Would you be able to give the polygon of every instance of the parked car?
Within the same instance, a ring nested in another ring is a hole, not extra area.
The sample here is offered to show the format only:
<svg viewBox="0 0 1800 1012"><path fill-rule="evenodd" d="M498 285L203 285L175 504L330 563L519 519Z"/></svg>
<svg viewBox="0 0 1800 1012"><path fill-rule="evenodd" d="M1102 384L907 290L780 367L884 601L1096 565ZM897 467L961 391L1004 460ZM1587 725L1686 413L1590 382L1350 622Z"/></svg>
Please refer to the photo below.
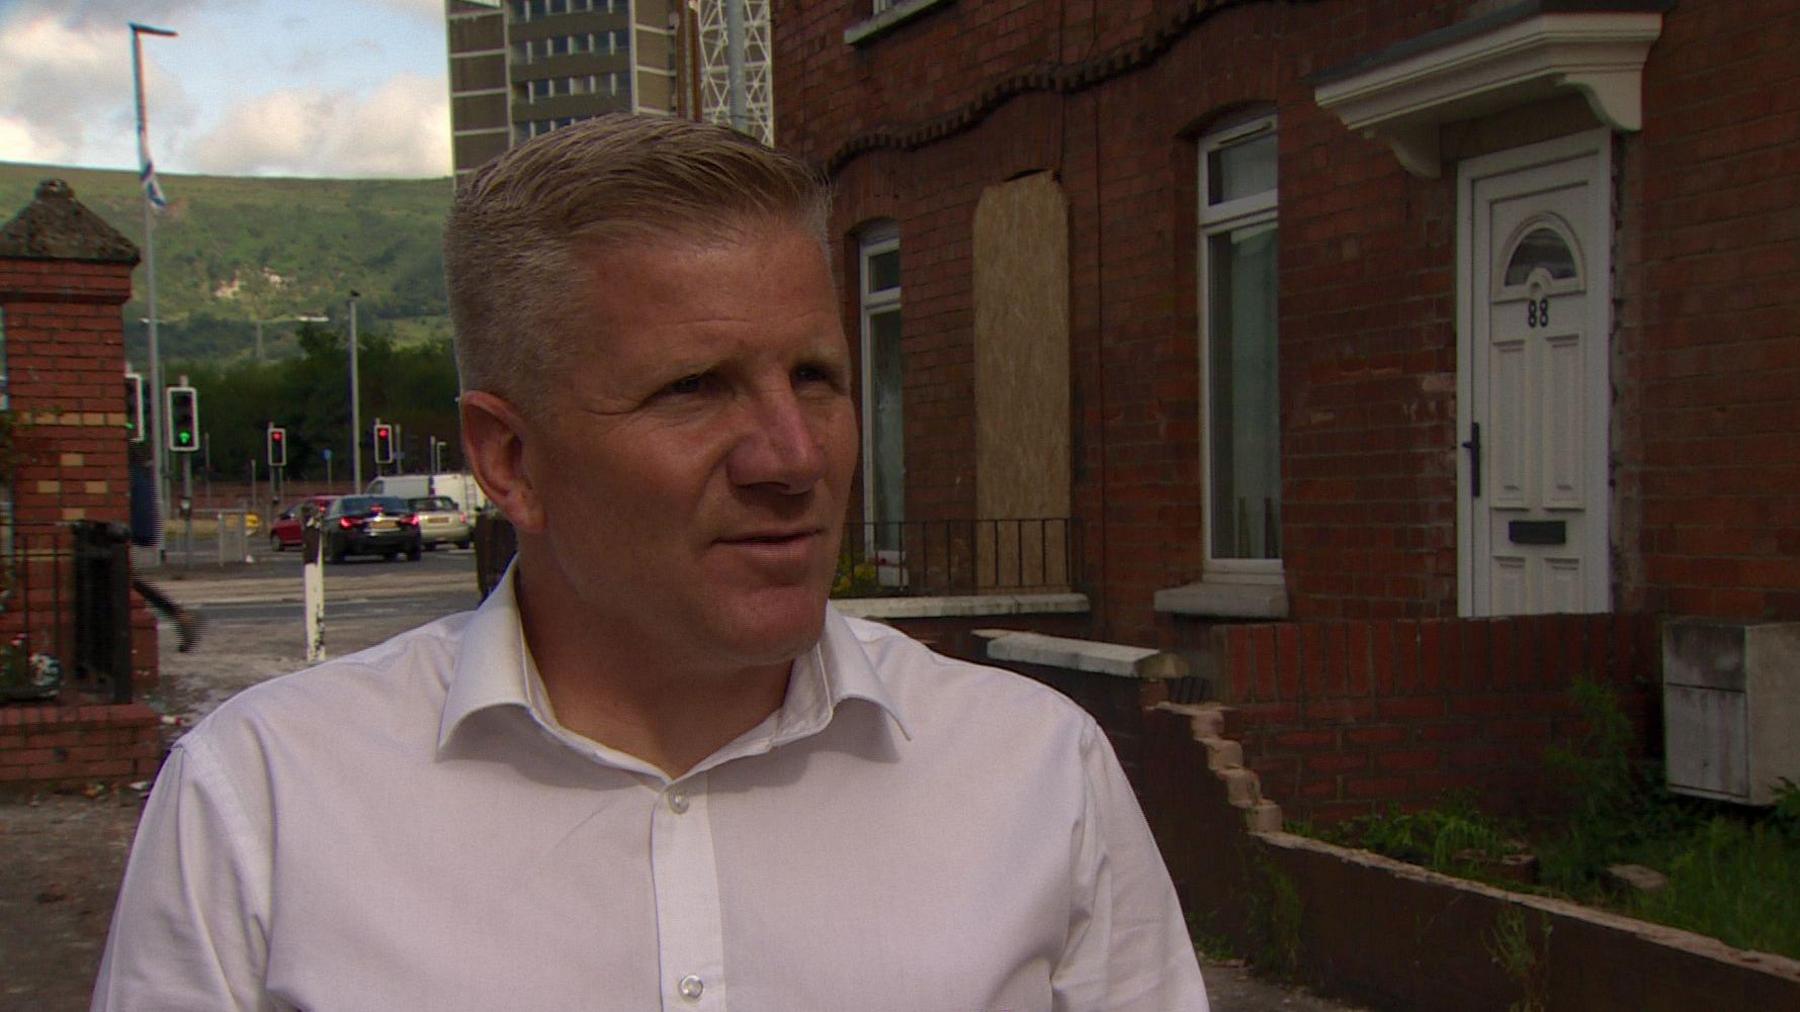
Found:
<svg viewBox="0 0 1800 1012"><path fill-rule="evenodd" d="M391 496L349 495L333 500L324 517L325 555L331 562L342 562L347 556L377 554L391 560L403 553L412 561L418 561L423 554L418 518L403 498Z"/></svg>
<svg viewBox="0 0 1800 1012"><path fill-rule="evenodd" d="M302 546L305 519L311 513L321 514L327 511L335 496L327 495L313 495L294 503L279 514L269 528L269 541L271 550L278 552L291 547L298 548Z"/></svg>
<svg viewBox="0 0 1800 1012"><path fill-rule="evenodd" d="M461 510L455 500L441 494L408 499L408 503L418 517L420 533L425 550L433 550L438 544L453 543L460 548L469 548L472 542L472 525L467 513Z"/></svg>

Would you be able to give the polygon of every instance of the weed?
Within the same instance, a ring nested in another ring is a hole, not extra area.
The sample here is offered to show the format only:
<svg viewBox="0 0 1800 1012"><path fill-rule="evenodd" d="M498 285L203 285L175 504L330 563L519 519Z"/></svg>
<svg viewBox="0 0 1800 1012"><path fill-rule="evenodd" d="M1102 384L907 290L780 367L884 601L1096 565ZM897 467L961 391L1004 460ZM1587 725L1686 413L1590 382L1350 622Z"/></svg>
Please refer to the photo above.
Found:
<svg viewBox="0 0 1800 1012"><path fill-rule="evenodd" d="M1543 1012L1548 1006L1548 957L1552 924L1548 915L1540 911L1538 931L1540 943L1534 947L1522 910L1509 906L1497 914L1494 927L1483 935L1483 944L1495 964L1522 988L1522 997L1509 1005L1509 1012Z"/></svg>
<svg viewBox="0 0 1800 1012"><path fill-rule="evenodd" d="M1279 978L1291 978L1298 969L1301 949L1300 931L1303 914L1303 905L1296 885L1291 877L1263 858L1259 863L1266 890L1259 890L1251 899L1251 932L1257 946L1253 961L1259 969Z"/></svg>
<svg viewBox="0 0 1800 1012"><path fill-rule="evenodd" d="M1408 813L1392 807L1387 812L1359 817L1327 831L1326 838L1347 845L1356 846L1399 859L1446 871L1501 857L1514 849L1508 827L1479 811L1467 795L1455 795L1441 807Z"/></svg>
<svg viewBox="0 0 1800 1012"><path fill-rule="evenodd" d="M1800 957L1800 905L1793 901L1800 893L1800 840L1773 819L1753 820L1736 813L1719 813L1671 840L1648 842L1639 853L1641 862L1665 869L1669 883L1660 891L1628 895L1623 906L1633 915L1709 935L1735 946Z"/></svg>
<svg viewBox="0 0 1800 1012"><path fill-rule="evenodd" d="M1783 776L1774 792L1776 800L1770 815L1771 822L1792 841L1800 842L1800 785Z"/></svg>

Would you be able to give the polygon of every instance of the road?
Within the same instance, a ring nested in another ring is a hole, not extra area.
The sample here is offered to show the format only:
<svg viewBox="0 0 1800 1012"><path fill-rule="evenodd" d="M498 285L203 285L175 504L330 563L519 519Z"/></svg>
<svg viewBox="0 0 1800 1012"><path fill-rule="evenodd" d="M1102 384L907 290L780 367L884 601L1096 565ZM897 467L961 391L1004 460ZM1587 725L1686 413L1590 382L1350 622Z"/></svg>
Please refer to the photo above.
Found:
<svg viewBox="0 0 1800 1012"><path fill-rule="evenodd" d="M306 666L302 564L299 552L270 553L264 547L253 553L252 562L175 564L145 570L145 576L183 606L195 608L205 619L197 649L183 655L171 649L177 635L172 622L160 622L162 680L147 694L154 707L188 725L246 686ZM395 634L452 613L473 608L479 603L472 550L441 549L425 553L419 562L352 559L323 567L325 594L324 640L327 656L337 657L371 646Z"/></svg>

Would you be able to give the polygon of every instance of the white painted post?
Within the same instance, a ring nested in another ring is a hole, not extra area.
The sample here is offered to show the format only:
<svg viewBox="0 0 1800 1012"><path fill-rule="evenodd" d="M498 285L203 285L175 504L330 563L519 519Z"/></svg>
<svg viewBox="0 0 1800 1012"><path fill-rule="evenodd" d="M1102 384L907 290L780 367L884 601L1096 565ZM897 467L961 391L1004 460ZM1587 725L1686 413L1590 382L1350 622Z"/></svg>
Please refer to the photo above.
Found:
<svg viewBox="0 0 1800 1012"><path fill-rule="evenodd" d="M306 517L303 535L303 603L307 662L316 663L326 659L324 632L324 583L321 563L325 545L320 513L315 509Z"/></svg>

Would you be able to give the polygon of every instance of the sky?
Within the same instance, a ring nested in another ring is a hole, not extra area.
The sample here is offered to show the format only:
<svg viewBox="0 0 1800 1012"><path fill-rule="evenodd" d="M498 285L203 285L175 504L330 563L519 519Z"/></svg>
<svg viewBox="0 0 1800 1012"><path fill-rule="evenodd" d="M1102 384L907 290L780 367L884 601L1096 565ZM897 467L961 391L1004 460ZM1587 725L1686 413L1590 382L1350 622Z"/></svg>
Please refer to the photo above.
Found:
<svg viewBox="0 0 1800 1012"><path fill-rule="evenodd" d="M178 38L142 37L150 151L159 173L357 178L446 176L451 171L443 0L0 0L0 161L126 169L136 169L130 21L176 31Z"/></svg>

